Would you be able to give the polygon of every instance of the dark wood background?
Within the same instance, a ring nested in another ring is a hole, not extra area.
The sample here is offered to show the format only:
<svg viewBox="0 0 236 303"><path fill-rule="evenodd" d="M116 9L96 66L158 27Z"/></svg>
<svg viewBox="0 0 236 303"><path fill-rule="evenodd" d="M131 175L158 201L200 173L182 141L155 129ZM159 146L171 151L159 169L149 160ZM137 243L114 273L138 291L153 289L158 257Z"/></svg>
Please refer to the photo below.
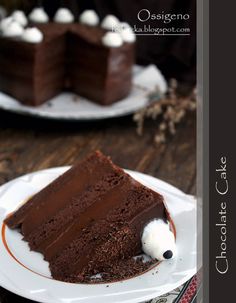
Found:
<svg viewBox="0 0 236 303"><path fill-rule="evenodd" d="M180 125L176 134L173 138L170 138L166 144L158 147L153 144L153 137L157 128L157 122L153 121L146 123L145 128L144 135L140 137L136 133L136 126L131 116L122 118L97 122L85 123L59 122L46 120L42 120L10 114L0 110L0 185L23 174L51 167L67 165L70 165L83 158L91 151L99 149L107 155L110 155L113 161L122 167L152 175L172 184L176 186L187 193L195 194L196 190L196 121L195 116L190 115L184 123ZM31 302L16 296L1 288L0 289L0 303Z"/></svg>

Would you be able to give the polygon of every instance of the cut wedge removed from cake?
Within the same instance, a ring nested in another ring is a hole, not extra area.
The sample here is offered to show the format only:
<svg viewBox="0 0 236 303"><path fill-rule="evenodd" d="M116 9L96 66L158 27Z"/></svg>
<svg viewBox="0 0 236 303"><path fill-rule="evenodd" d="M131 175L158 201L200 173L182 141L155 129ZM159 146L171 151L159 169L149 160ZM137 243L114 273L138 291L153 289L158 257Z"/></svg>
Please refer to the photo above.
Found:
<svg viewBox="0 0 236 303"><path fill-rule="evenodd" d="M147 269L158 259L168 259L174 256L174 237L168 226L169 215L161 195L146 187L135 180L122 169L112 163L110 159L97 150L88 156L85 160L75 165L34 196L5 220L8 227L12 229L19 228L32 250L42 253L46 261L48 261L51 272L53 278L63 281L76 283L80 282L113 281L139 274ZM153 258L148 262L143 262L142 258L136 258L145 251ZM163 233L163 244L162 240L161 233Z"/></svg>

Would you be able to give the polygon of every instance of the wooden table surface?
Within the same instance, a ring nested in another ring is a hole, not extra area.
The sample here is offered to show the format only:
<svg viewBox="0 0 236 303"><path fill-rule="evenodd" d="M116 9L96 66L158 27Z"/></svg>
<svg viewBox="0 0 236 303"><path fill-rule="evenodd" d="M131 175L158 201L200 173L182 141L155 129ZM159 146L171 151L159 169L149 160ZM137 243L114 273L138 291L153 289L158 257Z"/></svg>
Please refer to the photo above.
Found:
<svg viewBox="0 0 236 303"><path fill-rule="evenodd" d="M196 135L195 118L192 114L179 128L175 136L168 141L165 145L157 147L153 144L153 136L156 128L156 121L148 122L145 127L144 135L140 137L136 133L136 126L131 116L107 121L86 123L59 122L35 119L27 117L19 116L0 111L0 185L23 174L51 167L70 165L83 158L91 151L98 149L110 156L115 163L122 167L146 173L159 178L176 186L187 193L195 194L196 190ZM0 303L30 302L30 301L16 296L0 287Z"/></svg>

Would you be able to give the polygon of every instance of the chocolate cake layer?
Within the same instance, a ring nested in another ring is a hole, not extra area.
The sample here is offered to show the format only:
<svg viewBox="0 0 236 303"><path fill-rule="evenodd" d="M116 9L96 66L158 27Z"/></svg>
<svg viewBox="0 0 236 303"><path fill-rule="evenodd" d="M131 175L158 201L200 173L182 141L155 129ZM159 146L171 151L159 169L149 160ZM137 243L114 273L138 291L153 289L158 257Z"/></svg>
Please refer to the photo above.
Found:
<svg viewBox="0 0 236 303"><path fill-rule="evenodd" d="M86 161L84 161L75 165L70 169L51 183L41 191L34 196L26 203L16 211L13 215L6 219L7 225L12 228L16 228L20 226L27 225L27 216L30 217L29 219L35 227L37 223L32 221L32 215L37 217L37 221L40 225L41 220L47 221L47 213L45 213L44 208L45 204L54 211L54 206L57 210L59 207L58 202L62 194L63 197L74 196L71 192L71 187L75 191L79 190L78 187L82 187L81 183L84 184L83 180L81 181L83 175L87 175L87 177L95 175L99 178L100 176L98 169L103 168L104 173L112 173L113 170L108 159L99 152L95 152L87 157ZM63 203L66 205L68 201L63 200L59 203ZM41 213L38 211L41 206ZM27 234L27 229L24 233ZM88 187L88 183L86 186Z"/></svg>
<svg viewBox="0 0 236 303"><path fill-rule="evenodd" d="M59 251L70 244L71 240L75 238L77 235L82 234L83 230L95 222L98 224L99 220L102 220L107 217L108 213L110 216L110 223L112 223L111 217L114 220L112 221L120 219L120 213L120 208L122 208L122 215L124 220L125 216L124 211L127 203L126 196L131 194L130 183L130 177L127 175L123 175L123 179L120 175L120 182L113 188L106 191L101 198L99 204L99 200L86 210L83 214L83 220L79 220L75 222L62 233L60 237L56 241L51 243L47 248L44 253L46 259L49 260L53 258L57 253ZM100 229L100 237L102 235ZM111 210L115 212L113 214ZM119 215L117 216L118 211Z"/></svg>
<svg viewBox="0 0 236 303"><path fill-rule="evenodd" d="M82 162L73 167L38 193L9 217L5 221L10 228L20 227L22 234L32 250L40 251L49 262L52 275L55 279L73 282L86 282L88 277L105 272L105 276L110 276L112 264L120 264L121 260L132 263L133 258L141 253L141 234L144 227L148 222L155 218L167 219L167 212L161 195L147 188L132 178L120 168L116 166L106 157L99 152L95 152Z"/></svg>
<svg viewBox="0 0 236 303"><path fill-rule="evenodd" d="M60 196L60 192L67 191L69 186L70 186L71 180L76 179L78 183L78 177L81 173L86 172L91 174L95 172L95 168L102 166L104 169L104 171L112 171L110 167L110 161L104 156L99 152L95 152L87 157L86 160L75 165L48 185L42 190L34 196L16 211L8 218L5 220L7 224L10 228L18 228L25 220L28 215L37 208L37 210L42 203L46 203L46 199L53 203L55 201L55 197Z"/></svg>
<svg viewBox="0 0 236 303"><path fill-rule="evenodd" d="M73 238L73 235L69 234L68 230L71 230L71 225L73 226L74 219L75 219L82 215L84 219L79 221L80 230L77 226L77 232L81 231L89 222L94 220L94 212L96 212L98 207L101 216L102 209L107 207L105 204L104 199L107 193L113 194L117 186L124 184L127 178L114 172L113 174L107 174L103 177L101 177L101 181L96 183L95 178L90 178L94 181L94 187L89 186L84 189L84 193L73 197L67 204L66 207L57 213L33 232L30 233L28 237L24 238L32 244L31 248L35 250L36 249L44 253L46 259L48 258L48 254L52 255L57 253L60 245L55 247L58 237L66 239L66 244L71 241L69 239ZM62 227L60 223L63 219L64 224ZM85 207L87 211L84 211Z"/></svg>
<svg viewBox="0 0 236 303"><path fill-rule="evenodd" d="M78 276L81 280L85 276L89 275L91 276L99 273L106 272L110 265L115 261L134 257L142 253L140 237L141 237L141 233L145 225L154 218L166 218L165 210L157 205L147 206L145 202L141 207L130 213L125 216L122 208L114 210L107 213L107 219L98 221L93 226L89 225L82 234L78 237L79 233L74 233L75 240L57 257L52 258L50 261L50 268L53 276L60 280L64 277L67 279ZM133 209L135 209L135 205L130 205ZM98 229L100 234L96 236L97 232Z"/></svg>

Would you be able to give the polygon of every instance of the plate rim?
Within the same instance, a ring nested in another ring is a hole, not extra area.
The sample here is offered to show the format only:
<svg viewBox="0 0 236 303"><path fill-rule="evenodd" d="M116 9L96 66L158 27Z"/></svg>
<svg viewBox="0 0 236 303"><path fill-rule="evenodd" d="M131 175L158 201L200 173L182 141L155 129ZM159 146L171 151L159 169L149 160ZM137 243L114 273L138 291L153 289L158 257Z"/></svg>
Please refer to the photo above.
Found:
<svg viewBox="0 0 236 303"><path fill-rule="evenodd" d="M10 113L12 113L25 117L29 117L38 119L42 119L54 121L56 121L83 122L100 121L105 120L119 118L128 116L142 109L149 104L149 100L147 96L142 96L147 99L143 102L144 104L131 109L127 109L119 110L117 113L115 109L114 111L102 116L96 116L96 115L88 117L84 116L77 117L74 115L54 115L49 113L45 113L28 110L24 107L14 108L5 104L0 103L0 109ZM0 91L1 94L5 94L4 93Z"/></svg>
<svg viewBox="0 0 236 303"><path fill-rule="evenodd" d="M54 114L53 112L49 112L37 111L37 107L27 106L21 103L15 98L5 93L0 90L0 109L8 112L27 117L33 117L31 118L50 120L55 121L59 121L84 122L99 121L118 118L124 117L133 114L148 105L150 101L148 97L152 90L148 90L146 87L141 87L133 82L132 84L131 90L134 88L141 90L139 96L143 98L142 104L130 107L118 108L114 108L102 115L95 115L87 116L83 115L79 116L70 113L65 115L66 114L60 113ZM133 81L134 81L136 75L138 75L142 72L154 65L150 64L146 66L143 66L135 64L133 68ZM6 104L3 102L1 102L1 94L5 97L12 99L12 101L17 102L17 105ZM50 102L50 101L64 93L68 93L72 95L77 95L70 91L63 91L53 98L44 103ZM103 107L108 108L113 105L118 104L128 97L129 97L130 93L128 96L110 105ZM89 102L93 103L92 101L85 99ZM160 72L160 71L156 66L155 68Z"/></svg>

